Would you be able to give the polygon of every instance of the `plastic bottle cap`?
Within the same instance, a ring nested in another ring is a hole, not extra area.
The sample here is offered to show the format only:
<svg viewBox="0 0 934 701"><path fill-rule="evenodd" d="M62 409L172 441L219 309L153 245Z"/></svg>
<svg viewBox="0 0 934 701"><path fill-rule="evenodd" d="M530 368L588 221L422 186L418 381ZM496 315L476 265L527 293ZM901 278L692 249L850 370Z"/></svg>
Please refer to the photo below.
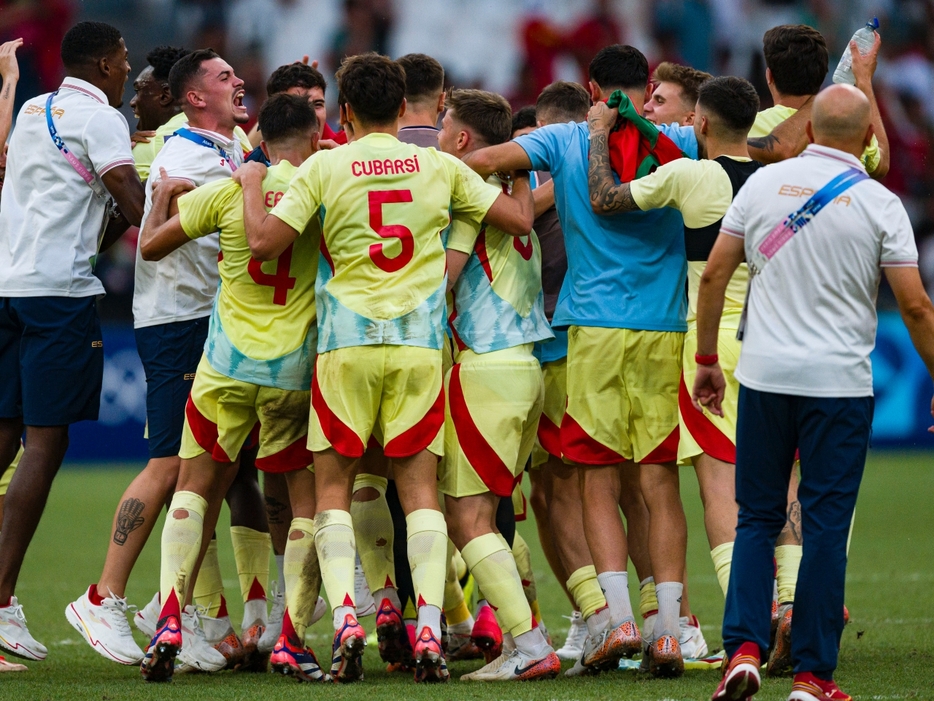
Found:
<svg viewBox="0 0 934 701"><path fill-rule="evenodd" d="M867 23L867 26L871 27L873 30L877 30L879 27L879 22L877 17L873 17L871 21Z"/></svg>

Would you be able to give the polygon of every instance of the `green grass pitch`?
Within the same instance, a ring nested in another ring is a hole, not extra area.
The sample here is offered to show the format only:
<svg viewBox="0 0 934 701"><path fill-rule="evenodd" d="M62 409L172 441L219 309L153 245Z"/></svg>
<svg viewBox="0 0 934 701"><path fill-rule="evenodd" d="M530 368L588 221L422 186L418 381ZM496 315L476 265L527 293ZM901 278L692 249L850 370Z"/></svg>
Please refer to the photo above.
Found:
<svg viewBox="0 0 934 701"><path fill-rule="evenodd" d="M453 664L451 684L441 687L415 686L407 675L387 676L374 648L365 654L366 680L354 686L304 685L269 674L180 675L169 685L145 685L134 667L122 667L100 657L85 645L63 617L64 607L99 575L113 512L119 496L134 475L134 469L64 469L58 478L20 578L17 594L24 605L31 632L50 649L47 661L31 663L27 673L0 675L0 699L83 699L99 701L138 699L386 699L397 693L408 699L492 699L506 701L580 701L592 699L675 700L709 698L718 680L713 671L691 671L678 681L658 681L625 671L589 678L525 684L473 685L456 681L458 676L479 666L479 662ZM934 699L934 455L878 453L870 455L859 501L851 549L846 599L852 619L844 634L837 678L843 689L858 699ZM690 532L689 553L690 599L712 650L719 646L722 599L708 554L694 472L686 469L680 473ZM533 522L519 525L532 550L542 611L557 646L565 639L569 606L540 552ZM158 583L159 525L137 565L128 590L129 602L141 606L150 599ZM220 528L221 562L234 620L239 621L237 581L227 530ZM328 658L330 639L328 615L312 629L309 640L321 658ZM785 699L790 689L790 680L766 680L758 700ZM362 621L370 630L373 618Z"/></svg>

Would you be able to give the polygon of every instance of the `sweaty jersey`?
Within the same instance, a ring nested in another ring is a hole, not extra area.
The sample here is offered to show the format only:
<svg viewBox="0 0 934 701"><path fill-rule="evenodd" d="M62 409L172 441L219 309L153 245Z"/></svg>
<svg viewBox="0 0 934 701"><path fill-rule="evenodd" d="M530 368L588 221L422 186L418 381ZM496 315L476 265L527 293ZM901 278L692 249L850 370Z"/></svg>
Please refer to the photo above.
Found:
<svg viewBox="0 0 934 701"><path fill-rule="evenodd" d="M344 347L383 344L442 349L446 277L445 245L452 215L457 214L477 228L500 193L457 159L434 150L403 143L390 134L372 133L341 148L321 152L299 167L289 189L271 213L297 231L303 230L314 216L320 220L322 235L316 290L320 353Z"/></svg>
<svg viewBox="0 0 934 701"><path fill-rule="evenodd" d="M289 390L309 390L315 351L315 307L314 284L320 233L315 219L275 261L260 262L252 257L244 230L242 189L229 178L207 184L181 197L178 201L180 222L185 233L194 240L219 232L221 254L218 262L221 284L212 314L206 349L207 360L215 370L229 377L246 382ZM281 198L297 168L286 160L268 169L263 185L264 202L268 211Z"/></svg>
<svg viewBox="0 0 934 701"><path fill-rule="evenodd" d="M455 217L447 247L470 256L452 290L454 306L450 321L458 347L481 354L554 338L544 311L544 298L542 286L542 255L537 235L532 231L528 236L514 237L486 224L477 229ZM499 192L503 185L495 175L489 178L493 191Z"/></svg>

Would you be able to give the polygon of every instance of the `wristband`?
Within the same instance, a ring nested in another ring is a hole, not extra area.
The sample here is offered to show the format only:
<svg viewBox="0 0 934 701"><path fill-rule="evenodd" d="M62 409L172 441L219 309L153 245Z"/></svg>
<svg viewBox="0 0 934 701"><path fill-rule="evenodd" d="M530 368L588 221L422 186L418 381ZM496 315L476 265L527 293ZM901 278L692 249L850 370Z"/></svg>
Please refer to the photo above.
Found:
<svg viewBox="0 0 934 701"><path fill-rule="evenodd" d="M716 353L708 355L702 355L695 353L695 361L697 365L710 366L718 364L718 356Z"/></svg>

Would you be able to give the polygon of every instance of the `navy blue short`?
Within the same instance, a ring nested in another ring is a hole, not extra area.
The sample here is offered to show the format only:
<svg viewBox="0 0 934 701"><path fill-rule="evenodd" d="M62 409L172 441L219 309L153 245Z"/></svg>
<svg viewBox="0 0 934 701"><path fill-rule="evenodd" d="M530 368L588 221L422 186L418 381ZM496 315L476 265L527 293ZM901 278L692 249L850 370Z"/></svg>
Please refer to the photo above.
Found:
<svg viewBox="0 0 934 701"><path fill-rule="evenodd" d="M174 457L179 452L186 407L197 367L203 352L209 324L209 317L134 329L138 351L145 372L147 385L147 408L148 442L150 458Z"/></svg>
<svg viewBox="0 0 934 701"><path fill-rule="evenodd" d="M96 305L96 297L75 298L61 297L28 297L0 298L0 418L21 418L26 426L62 426L85 420L98 420L104 361L103 341Z"/></svg>

